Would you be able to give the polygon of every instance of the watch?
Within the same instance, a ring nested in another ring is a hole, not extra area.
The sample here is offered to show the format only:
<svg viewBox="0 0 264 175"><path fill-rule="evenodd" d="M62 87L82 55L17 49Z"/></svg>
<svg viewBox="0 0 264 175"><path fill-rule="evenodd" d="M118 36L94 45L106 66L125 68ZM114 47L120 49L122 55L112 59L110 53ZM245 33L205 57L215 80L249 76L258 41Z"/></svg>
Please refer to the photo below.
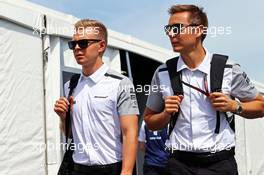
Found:
<svg viewBox="0 0 264 175"><path fill-rule="evenodd" d="M234 113L235 114L236 114L240 115L243 111L242 105L241 105L240 101L236 100L237 104L237 107Z"/></svg>

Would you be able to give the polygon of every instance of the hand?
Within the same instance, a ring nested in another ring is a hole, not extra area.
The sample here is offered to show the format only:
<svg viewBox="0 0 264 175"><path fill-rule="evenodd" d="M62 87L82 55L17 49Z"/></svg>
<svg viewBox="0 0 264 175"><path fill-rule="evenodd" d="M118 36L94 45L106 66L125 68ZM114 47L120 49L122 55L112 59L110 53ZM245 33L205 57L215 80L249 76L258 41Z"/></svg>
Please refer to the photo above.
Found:
<svg viewBox="0 0 264 175"><path fill-rule="evenodd" d="M225 112L229 112L227 111L233 112L235 111L237 106L237 102L236 101L231 99L230 97L225 94L221 92L214 92L210 94L209 98L211 102L213 107L214 107L216 111Z"/></svg>
<svg viewBox="0 0 264 175"><path fill-rule="evenodd" d="M64 121L66 118L66 113L68 110L68 105L71 104L71 110L73 106L73 96L71 96L68 102L68 99L64 97L60 97L60 99L56 101L55 105L54 106L54 110L61 119L62 120Z"/></svg>
<svg viewBox="0 0 264 175"><path fill-rule="evenodd" d="M164 111L167 115L171 115L172 113L177 112L179 111L179 107L181 102L183 98L183 95L178 95L180 96L170 96L166 97L165 102L165 107Z"/></svg>

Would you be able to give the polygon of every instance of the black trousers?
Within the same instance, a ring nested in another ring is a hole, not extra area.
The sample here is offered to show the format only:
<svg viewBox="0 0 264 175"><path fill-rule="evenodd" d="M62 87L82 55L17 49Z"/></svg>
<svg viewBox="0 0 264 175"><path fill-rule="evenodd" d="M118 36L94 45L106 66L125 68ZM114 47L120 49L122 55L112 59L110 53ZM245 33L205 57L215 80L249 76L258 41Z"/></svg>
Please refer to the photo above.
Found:
<svg viewBox="0 0 264 175"><path fill-rule="evenodd" d="M149 165L145 165L144 163L143 170L143 174L146 175L169 175L166 167L161 167Z"/></svg>
<svg viewBox="0 0 264 175"><path fill-rule="evenodd" d="M194 164L180 161L174 158L173 157L169 159L167 167L170 175L238 175L237 164L235 159L234 156L230 157L230 158L212 163L204 164Z"/></svg>
<svg viewBox="0 0 264 175"><path fill-rule="evenodd" d="M76 164L74 165L74 169L72 173L72 175L120 175L122 167L122 163L120 162L116 163L107 165L87 166L82 165L78 164Z"/></svg>

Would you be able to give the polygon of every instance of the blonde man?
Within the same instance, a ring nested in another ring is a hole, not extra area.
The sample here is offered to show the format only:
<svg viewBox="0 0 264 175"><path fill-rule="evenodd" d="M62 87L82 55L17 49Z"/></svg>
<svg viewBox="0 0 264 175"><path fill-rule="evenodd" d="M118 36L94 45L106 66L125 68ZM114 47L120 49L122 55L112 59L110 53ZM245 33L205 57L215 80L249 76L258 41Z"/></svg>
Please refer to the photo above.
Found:
<svg viewBox="0 0 264 175"><path fill-rule="evenodd" d="M57 100L54 109L61 119L63 129L65 125L65 118L68 104L72 103L72 135L77 149L73 152L74 168L73 175L81 175L85 174L94 175L106 174L111 175L131 175L135 163L137 144L138 116L138 108L133 85L128 78L110 69L102 60L103 54L107 47L107 29L103 24L95 20L86 19L78 21L75 25L75 33L72 40L68 42L69 48L73 50L74 56L77 63L82 66L82 71L76 87L70 100L64 97ZM65 85L65 94L67 95L69 91L69 81Z"/></svg>

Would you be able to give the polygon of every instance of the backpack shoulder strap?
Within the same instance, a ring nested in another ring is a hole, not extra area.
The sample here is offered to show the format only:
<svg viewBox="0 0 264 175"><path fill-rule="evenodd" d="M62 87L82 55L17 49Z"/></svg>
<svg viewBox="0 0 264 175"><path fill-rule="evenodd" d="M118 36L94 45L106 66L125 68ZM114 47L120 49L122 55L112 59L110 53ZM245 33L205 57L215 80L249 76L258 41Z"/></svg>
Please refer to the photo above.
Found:
<svg viewBox="0 0 264 175"><path fill-rule="evenodd" d="M166 63L170 79L172 90L173 88L173 94L176 95L183 95L183 89L180 77L181 75L181 71L177 72L177 65L179 58L180 57L177 57L170 59L166 61ZM177 120L179 113L180 112L178 112L173 115L172 115L170 120L169 122L169 126L168 137L170 136L173 130Z"/></svg>
<svg viewBox="0 0 264 175"><path fill-rule="evenodd" d="M70 91L69 89L68 100L71 95L72 95L73 91L75 88L77 86L80 75L81 74L75 74L71 77L70 81L69 86ZM66 124L65 128L66 132L65 130L66 143L68 144L69 133L69 129L71 124L71 113L70 111L72 110L68 110L66 114L66 121L65 126ZM70 105L69 104L68 109L70 109ZM67 144L66 147L68 147Z"/></svg>
<svg viewBox="0 0 264 175"><path fill-rule="evenodd" d="M177 57L170 59L166 61L166 65L168 70L169 75L171 84L171 86L173 90L174 95L181 95L183 94L183 90L181 80L180 81L181 71L177 72L177 65L179 58L180 57Z"/></svg>
<svg viewBox="0 0 264 175"><path fill-rule="evenodd" d="M73 91L77 85L78 83L79 77L80 79L80 74L76 74L72 75L72 76L70 80L69 87L70 90L68 96L69 97L72 95Z"/></svg>
<svg viewBox="0 0 264 175"><path fill-rule="evenodd" d="M211 61L210 76L210 80L211 92L221 92L223 79L224 72L225 66L226 68L226 63L228 59L228 56L217 54L213 54L212 60ZM216 124L215 133L218 134L220 129L220 112L218 111L216 111L216 115L217 119Z"/></svg>
<svg viewBox="0 0 264 175"><path fill-rule="evenodd" d="M217 92L221 91L222 87L223 78L224 72L225 66L226 68L226 63L228 59L228 56L217 54L213 54L212 60L211 61L210 78L211 92Z"/></svg>

